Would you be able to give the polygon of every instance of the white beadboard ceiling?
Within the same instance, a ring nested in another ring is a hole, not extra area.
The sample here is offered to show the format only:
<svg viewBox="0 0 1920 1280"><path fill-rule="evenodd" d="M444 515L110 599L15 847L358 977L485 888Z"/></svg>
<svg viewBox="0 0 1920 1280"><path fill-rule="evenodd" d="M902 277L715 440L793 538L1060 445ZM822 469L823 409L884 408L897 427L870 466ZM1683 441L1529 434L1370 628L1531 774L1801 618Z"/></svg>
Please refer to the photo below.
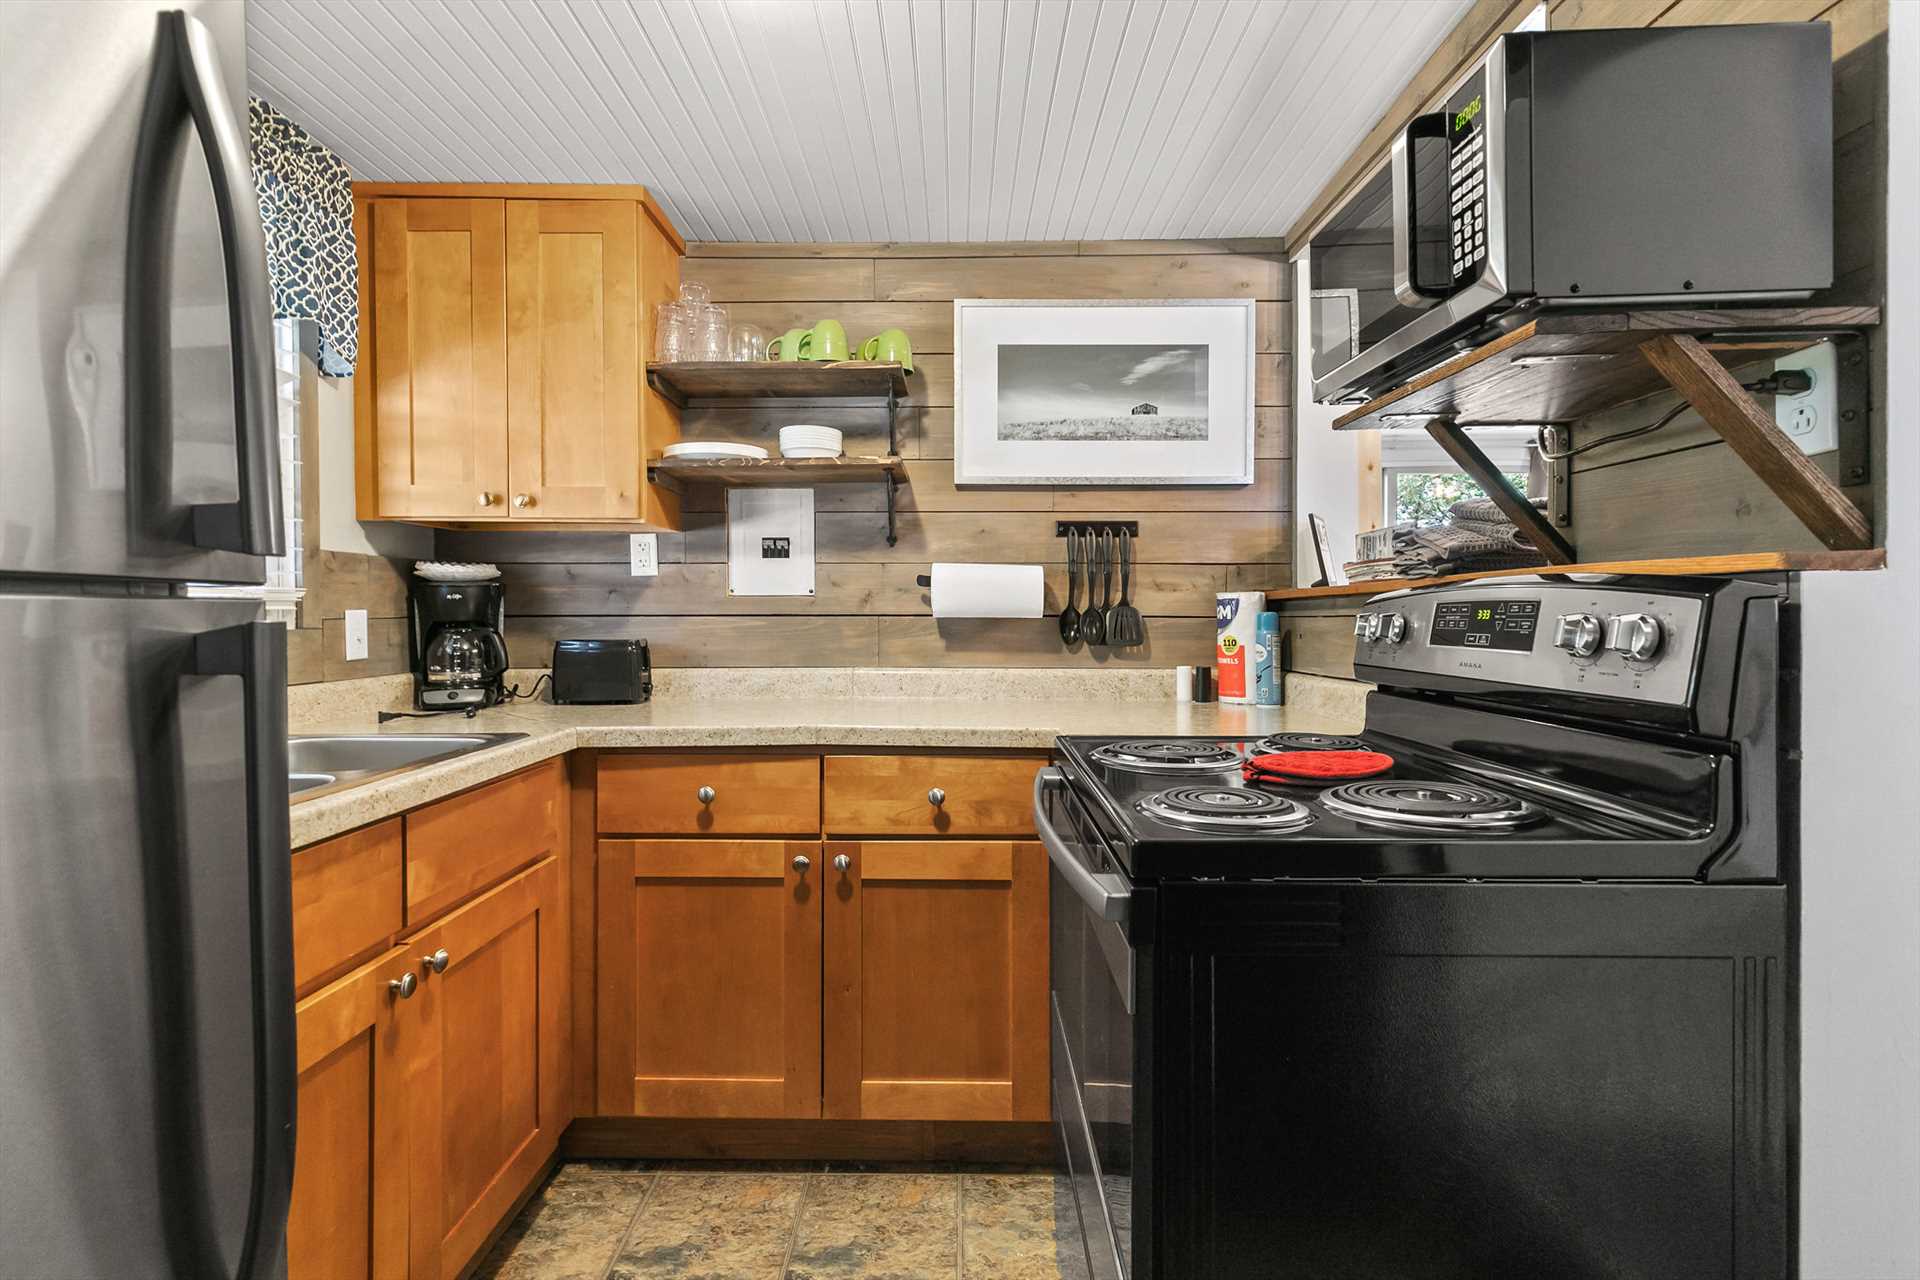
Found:
<svg viewBox="0 0 1920 1280"><path fill-rule="evenodd" d="M251 85L335 150L362 180L643 183L650 187L689 241L961 241L1281 236L1468 6L1471 0L247 0Z"/></svg>

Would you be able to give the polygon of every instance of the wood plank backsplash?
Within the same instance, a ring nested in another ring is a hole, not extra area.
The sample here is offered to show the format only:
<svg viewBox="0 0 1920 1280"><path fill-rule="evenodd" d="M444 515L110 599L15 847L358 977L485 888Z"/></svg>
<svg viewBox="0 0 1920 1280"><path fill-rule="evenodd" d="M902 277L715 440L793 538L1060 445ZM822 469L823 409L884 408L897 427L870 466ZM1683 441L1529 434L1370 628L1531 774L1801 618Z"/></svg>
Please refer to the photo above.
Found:
<svg viewBox="0 0 1920 1280"><path fill-rule="evenodd" d="M902 327L913 344L917 370L899 420L909 480L899 491L898 546L887 547L882 485L835 485L816 489L817 596L809 598L733 598L726 591L724 494L713 489L688 494L683 533L661 535L659 577L628 576L626 535L441 531L435 545L441 557L500 562L506 582L510 648L515 665L545 665L559 637L643 637L661 666L1167 666L1211 660L1214 593L1291 579L1292 428L1289 398L1292 334L1284 256L1275 241L962 245L691 245L682 279L706 283L739 323L757 324L771 336L834 316L856 342L885 327ZM1246 488L956 488L953 482L953 298L1256 298L1256 481ZM1147 618L1147 645L1129 650L1062 648L1055 620L935 620L917 578L936 560L1045 564L1049 609L1057 614L1065 595L1064 542L1053 535L1057 518L1137 519L1135 599ZM849 453L885 449L885 408L867 404L773 402L690 408L682 416L683 437L738 439L776 449L778 427L796 420L842 428Z"/></svg>

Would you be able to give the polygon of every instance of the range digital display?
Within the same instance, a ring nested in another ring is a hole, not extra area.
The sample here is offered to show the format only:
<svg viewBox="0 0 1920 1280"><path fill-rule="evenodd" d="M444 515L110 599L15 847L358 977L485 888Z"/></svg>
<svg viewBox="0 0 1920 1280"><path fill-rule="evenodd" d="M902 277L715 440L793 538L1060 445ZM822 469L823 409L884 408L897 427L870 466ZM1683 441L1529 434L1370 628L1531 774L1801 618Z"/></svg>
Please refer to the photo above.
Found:
<svg viewBox="0 0 1920 1280"><path fill-rule="evenodd" d="M1530 653L1533 647L1540 615L1540 601L1536 599L1500 599L1480 601L1449 601L1436 604L1429 633L1429 643L1435 646L1490 649Z"/></svg>

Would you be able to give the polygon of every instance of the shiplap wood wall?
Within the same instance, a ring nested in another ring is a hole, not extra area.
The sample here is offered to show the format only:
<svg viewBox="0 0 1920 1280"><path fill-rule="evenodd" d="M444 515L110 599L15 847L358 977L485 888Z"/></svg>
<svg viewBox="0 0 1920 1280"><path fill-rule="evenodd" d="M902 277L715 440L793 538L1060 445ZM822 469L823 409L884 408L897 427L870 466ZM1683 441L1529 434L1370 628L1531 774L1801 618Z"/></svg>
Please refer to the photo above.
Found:
<svg viewBox="0 0 1920 1280"><path fill-rule="evenodd" d="M625 535L443 531L436 540L439 555L501 563L506 581L510 649L516 665L545 665L554 638L577 636L643 636L661 666L1164 666L1211 661L1214 593L1290 582L1290 315L1283 255L1276 242L1049 242L940 245L850 244L697 244L690 247L682 279L704 281L735 318L774 334L837 317L856 341L889 326L902 327L913 344L917 369L899 427L909 480L899 491L899 545L886 545L883 485L859 484L816 488L817 594L812 598L730 597L726 589L724 497L715 489L687 496L684 533L661 536L659 577L630 577ZM953 483L953 298L1245 297L1258 300L1256 375L1256 483L1245 488L956 488ZM1049 612L1056 614L1065 597L1064 544L1054 533L1062 517L1137 519L1135 601L1147 617L1147 645L1128 650L1062 647L1055 620L934 620L918 577L936 560L1046 564ZM848 452L879 452L886 446L883 403L770 403L691 408L683 414L683 437L744 440L777 449L777 430L788 422L813 421L842 428Z"/></svg>

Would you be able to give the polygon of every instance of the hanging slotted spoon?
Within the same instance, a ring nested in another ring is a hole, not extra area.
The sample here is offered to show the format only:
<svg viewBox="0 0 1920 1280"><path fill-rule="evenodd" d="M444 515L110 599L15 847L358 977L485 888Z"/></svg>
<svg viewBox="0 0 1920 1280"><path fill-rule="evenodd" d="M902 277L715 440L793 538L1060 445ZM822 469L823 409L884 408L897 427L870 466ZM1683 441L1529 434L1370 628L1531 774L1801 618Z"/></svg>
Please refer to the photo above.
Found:
<svg viewBox="0 0 1920 1280"><path fill-rule="evenodd" d="M1124 528L1120 534L1120 551L1121 585L1119 602L1109 613L1107 620L1109 643L1118 647L1132 647L1144 643L1144 623L1141 613L1130 603L1130 583L1133 560L1130 535Z"/></svg>
<svg viewBox="0 0 1920 1280"><path fill-rule="evenodd" d="M1066 606L1059 616L1059 632L1063 643L1070 646L1078 642L1081 636L1081 613L1076 604L1078 589L1078 534L1070 528L1067 533L1068 593Z"/></svg>

